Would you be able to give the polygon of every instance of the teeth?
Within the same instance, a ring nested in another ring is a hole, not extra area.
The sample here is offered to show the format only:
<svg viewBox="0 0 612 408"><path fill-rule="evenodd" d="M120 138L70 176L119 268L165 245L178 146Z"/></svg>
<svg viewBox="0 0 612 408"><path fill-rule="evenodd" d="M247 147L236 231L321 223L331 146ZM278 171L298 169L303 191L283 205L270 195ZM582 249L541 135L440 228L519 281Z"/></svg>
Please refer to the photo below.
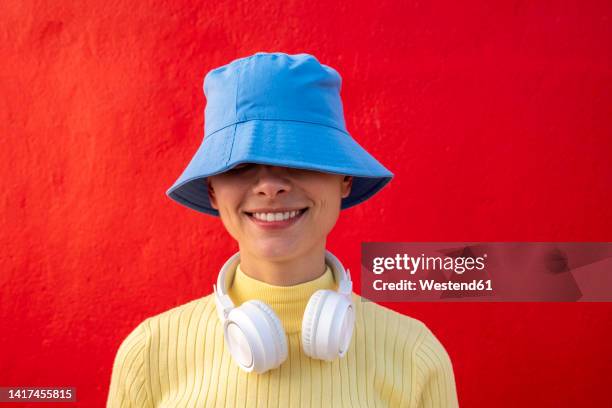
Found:
<svg viewBox="0 0 612 408"><path fill-rule="evenodd" d="M289 211L291 212L263 213L253 213L253 216L259 220L264 221L270 222L275 221L281 221L293 218L299 214L299 211Z"/></svg>

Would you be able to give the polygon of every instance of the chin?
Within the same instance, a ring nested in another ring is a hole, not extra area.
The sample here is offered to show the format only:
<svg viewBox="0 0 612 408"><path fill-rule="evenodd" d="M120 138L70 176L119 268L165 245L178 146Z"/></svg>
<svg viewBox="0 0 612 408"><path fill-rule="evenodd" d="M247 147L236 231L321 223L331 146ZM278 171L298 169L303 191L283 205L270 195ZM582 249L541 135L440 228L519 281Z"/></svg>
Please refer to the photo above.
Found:
<svg viewBox="0 0 612 408"><path fill-rule="evenodd" d="M300 249L296 246L286 242L267 242L262 245L257 245L254 252L259 256L266 259L272 260L276 260L280 261L286 258L292 258L296 256L300 253Z"/></svg>

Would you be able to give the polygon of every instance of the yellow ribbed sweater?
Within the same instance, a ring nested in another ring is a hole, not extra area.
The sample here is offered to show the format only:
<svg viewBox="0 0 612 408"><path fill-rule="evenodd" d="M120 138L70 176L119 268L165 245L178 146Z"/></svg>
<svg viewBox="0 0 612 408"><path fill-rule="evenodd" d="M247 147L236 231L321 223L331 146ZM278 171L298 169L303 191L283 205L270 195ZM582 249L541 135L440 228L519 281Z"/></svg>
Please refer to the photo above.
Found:
<svg viewBox="0 0 612 408"><path fill-rule="evenodd" d="M344 358L329 362L312 359L301 350L301 320L307 301L316 290L337 288L330 267L318 279L288 287L275 286L254 279L243 273L238 265L229 294L236 306L249 299L259 299L271 306L280 318L287 333L289 350L288 358L279 368L260 374L243 372L232 360L223 338L223 329L216 313L213 293L144 320L122 342L115 357L106 407L420 407L458 407L454 377L451 362L443 346L426 326L421 322L369 301L353 293L356 321L350 348Z"/></svg>

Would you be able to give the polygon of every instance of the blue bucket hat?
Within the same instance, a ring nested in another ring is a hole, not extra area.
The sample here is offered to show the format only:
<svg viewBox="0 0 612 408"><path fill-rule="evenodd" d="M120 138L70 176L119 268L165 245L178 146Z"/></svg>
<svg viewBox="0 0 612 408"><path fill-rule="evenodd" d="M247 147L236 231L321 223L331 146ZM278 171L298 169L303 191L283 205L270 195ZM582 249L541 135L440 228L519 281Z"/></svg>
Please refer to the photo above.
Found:
<svg viewBox="0 0 612 408"><path fill-rule="evenodd" d="M295 54L259 52L248 57L240 58L208 72L204 79L204 93L206 97L204 138L199 148L181 175L166 193L172 199L196 211L218 216L219 212L210 205L206 177L222 173L242 163L256 163L354 176L350 195L342 199L341 209L348 208L366 200L383 188L394 175L357 143L347 131L340 94L342 78L336 70L319 62L314 56L305 53Z"/></svg>

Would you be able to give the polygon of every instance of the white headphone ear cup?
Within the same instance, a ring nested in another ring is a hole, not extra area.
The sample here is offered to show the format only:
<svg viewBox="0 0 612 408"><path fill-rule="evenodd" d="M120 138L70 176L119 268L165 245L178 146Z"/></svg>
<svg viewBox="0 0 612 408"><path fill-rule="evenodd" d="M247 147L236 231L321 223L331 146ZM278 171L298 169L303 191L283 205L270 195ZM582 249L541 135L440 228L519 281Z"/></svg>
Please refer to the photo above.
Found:
<svg viewBox="0 0 612 408"><path fill-rule="evenodd" d="M287 337L281 321L271 307L259 300L250 300L245 302L256 306L263 312L268 320L271 327L275 334L274 338L276 342L279 360L279 365L287 358L288 352Z"/></svg>
<svg viewBox="0 0 612 408"><path fill-rule="evenodd" d="M322 308L321 306L326 296L327 296L332 292L328 290L318 290L312 295L307 304L302 321L302 347L304 352L309 356L313 357L315 356L314 343L316 335L317 326Z"/></svg>
<svg viewBox="0 0 612 408"><path fill-rule="evenodd" d="M354 312L352 302L336 292L328 289L319 290L312 295L306 307L302 323L302 346L305 353L313 358L331 361L336 358L344 356L350 344L354 325Z"/></svg>
<svg viewBox="0 0 612 408"><path fill-rule="evenodd" d="M350 306L346 309L346 313L341 323L340 333L338 347L338 356L343 358L350 346L355 324L355 311L352 302L350 302Z"/></svg>
<svg viewBox="0 0 612 408"><path fill-rule="evenodd" d="M243 303L240 307L231 310L224 325L224 332L226 343L235 361L244 371L262 373L279 366L287 357L287 342L285 333L280 321L272 309L263 302L256 300L250 300Z"/></svg>

